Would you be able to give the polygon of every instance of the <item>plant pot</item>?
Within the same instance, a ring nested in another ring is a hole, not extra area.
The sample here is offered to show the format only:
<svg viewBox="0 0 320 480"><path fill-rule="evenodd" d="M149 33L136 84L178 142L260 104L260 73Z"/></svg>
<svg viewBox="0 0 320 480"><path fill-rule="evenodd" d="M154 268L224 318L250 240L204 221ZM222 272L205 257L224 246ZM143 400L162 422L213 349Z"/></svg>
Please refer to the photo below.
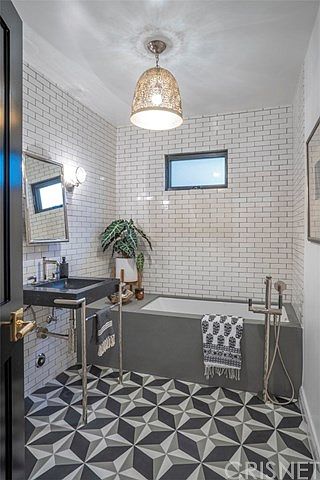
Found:
<svg viewBox="0 0 320 480"><path fill-rule="evenodd" d="M133 283L137 281L138 279L138 274L136 266L135 259L133 258L122 258L118 257L120 258L116 258L116 278L120 278L120 274L122 269L124 270L124 282L129 283Z"/></svg>
<svg viewBox="0 0 320 480"><path fill-rule="evenodd" d="M142 288L136 288L135 291L135 298L138 300L143 300L144 298L144 288L140 287Z"/></svg>

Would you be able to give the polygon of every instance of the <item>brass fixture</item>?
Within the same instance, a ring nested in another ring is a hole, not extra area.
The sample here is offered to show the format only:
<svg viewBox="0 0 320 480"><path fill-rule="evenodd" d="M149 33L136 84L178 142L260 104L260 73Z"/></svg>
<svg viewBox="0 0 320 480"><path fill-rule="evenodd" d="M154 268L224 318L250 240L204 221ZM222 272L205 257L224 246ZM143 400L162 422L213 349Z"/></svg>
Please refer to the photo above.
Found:
<svg viewBox="0 0 320 480"><path fill-rule="evenodd" d="M63 334L52 332L49 331L48 328L44 327L38 327L37 330L37 338L41 339L45 339L48 337L52 337L60 339L68 340L69 342L69 337L67 334Z"/></svg>
<svg viewBox="0 0 320 480"><path fill-rule="evenodd" d="M14 312L11 312L10 319L10 338L11 342L16 342L22 339L26 334L32 332L36 327L36 321L24 321L23 318L24 310L21 308Z"/></svg>
<svg viewBox="0 0 320 480"><path fill-rule="evenodd" d="M155 55L156 62L156 66L147 70L140 76L135 89L130 120L135 125L141 128L152 130L167 130L175 128L181 125L183 121L182 112L181 97L179 87L177 81L170 71L159 66L159 56L166 48L166 43L160 40L152 40L146 46L149 51Z"/></svg>

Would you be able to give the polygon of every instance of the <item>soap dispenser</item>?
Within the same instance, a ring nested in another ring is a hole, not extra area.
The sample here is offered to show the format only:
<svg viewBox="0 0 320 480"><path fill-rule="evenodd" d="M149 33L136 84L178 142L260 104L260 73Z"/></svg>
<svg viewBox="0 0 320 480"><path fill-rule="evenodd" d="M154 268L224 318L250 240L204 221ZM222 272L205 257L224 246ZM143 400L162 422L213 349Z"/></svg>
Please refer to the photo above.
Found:
<svg viewBox="0 0 320 480"><path fill-rule="evenodd" d="M60 264L60 278L68 278L69 272L69 265L66 261L66 257L62 257L62 262Z"/></svg>

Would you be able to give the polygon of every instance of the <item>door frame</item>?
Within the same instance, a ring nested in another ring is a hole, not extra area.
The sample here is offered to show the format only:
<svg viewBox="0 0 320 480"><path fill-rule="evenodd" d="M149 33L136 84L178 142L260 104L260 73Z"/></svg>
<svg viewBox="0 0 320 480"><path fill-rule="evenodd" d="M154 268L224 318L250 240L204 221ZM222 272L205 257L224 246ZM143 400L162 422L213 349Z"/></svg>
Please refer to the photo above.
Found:
<svg viewBox="0 0 320 480"><path fill-rule="evenodd" d="M23 341L10 342L10 328L8 324L11 312L18 310L23 304L22 273L22 118L22 22L10 0L0 0L1 31L1 42L4 46L3 55L0 66L1 70L0 87L3 93L2 118L0 125L0 193L2 197L3 225L0 232L0 242L4 248L0 250L0 267L4 273L1 280L4 286L1 290L0 319L1 360L0 369L0 478L7 480L22 480L24 476L24 366L23 355Z"/></svg>

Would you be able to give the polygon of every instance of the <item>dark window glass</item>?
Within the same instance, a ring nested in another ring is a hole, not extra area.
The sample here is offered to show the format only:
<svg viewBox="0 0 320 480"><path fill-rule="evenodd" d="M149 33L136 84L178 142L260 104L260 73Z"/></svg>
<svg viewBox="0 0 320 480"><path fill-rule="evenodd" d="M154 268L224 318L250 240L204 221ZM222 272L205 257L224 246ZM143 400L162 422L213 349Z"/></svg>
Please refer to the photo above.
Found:
<svg viewBox="0 0 320 480"><path fill-rule="evenodd" d="M37 182L31 185L33 197L35 213L41 213L41 212L63 207L63 197L61 181L61 177L59 176L54 178L49 179L39 182Z"/></svg>

